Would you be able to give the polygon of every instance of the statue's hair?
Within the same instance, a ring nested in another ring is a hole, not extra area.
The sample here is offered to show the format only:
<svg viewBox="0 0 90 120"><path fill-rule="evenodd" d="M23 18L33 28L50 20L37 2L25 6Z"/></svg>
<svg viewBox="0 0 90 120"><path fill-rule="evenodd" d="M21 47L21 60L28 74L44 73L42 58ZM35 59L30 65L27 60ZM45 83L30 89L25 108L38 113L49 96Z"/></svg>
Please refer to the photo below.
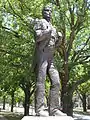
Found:
<svg viewBox="0 0 90 120"><path fill-rule="evenodd" d="M43 13L46 9L49 9L52 13L52 7L49 5L45 6L44 6L42 10L42 15Z"/></svg>

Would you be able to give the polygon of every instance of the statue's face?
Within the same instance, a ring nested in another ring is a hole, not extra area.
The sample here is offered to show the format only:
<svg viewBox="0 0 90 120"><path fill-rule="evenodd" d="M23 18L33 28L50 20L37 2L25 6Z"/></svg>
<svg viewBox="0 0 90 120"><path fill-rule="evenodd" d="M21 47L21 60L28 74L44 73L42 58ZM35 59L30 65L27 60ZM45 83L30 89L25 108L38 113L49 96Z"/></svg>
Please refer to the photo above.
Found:
<svg viewBox="0 0 90 120"><path fill-rule="evenodd" d="M45 7L43 10L42 15L43 13L43 18L47 20L49 22L51 18L51 14L52 12L50 7Z"/></svg>

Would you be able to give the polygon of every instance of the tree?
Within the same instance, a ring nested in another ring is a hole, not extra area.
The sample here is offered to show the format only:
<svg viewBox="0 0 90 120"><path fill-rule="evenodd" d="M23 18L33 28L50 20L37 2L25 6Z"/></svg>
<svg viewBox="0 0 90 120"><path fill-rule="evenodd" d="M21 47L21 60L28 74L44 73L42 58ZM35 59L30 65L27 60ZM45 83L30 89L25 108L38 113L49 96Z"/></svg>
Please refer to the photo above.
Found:
<svg viewBox="0 0 90 120"><path fill-rule="evenodd" d="M53 22L55 23L59 31L60 29L63 35L63 38L62 43L59 50L58 50L60 54L58 61L57 59L57 64L61 63L58 69L60 69L61 85L62 83L62 96L61 96L63 107L63 111L67 113L68 115L72 115L73 111L72 109L73 107L72 99L73 93L75 89L75 87L89 79L89 71L88 72L85 76L88 76L88 78L82 79L83 78L76 80L78 79L74 79L71 75L76 65L77 66L79 64L84 65L88 63L90 55L89 56L90 49L89 51L90 46L89 27L90 24L88 20L89 18L89 10L88 5L89 5L88 1L82 0L83 1L78 1L67 0L63 1L60 1L58 5L60 6L56 7L56 12ZM73 74L76 76L74 73ZM56 16L56 20L55 18ZM88 27L88 31L87 29ZM59 68L63 68L61 69Z"/></svg>
<svg viewBox="0 0 90 120"><path fill-rule="evenodd" d="M79 94L80 98L82 102L83 107L83 111L86 112L87 110L87 104L86 100L88 96L90 93L90 81L88 80L87 82L80 85L79 85L77 90Z"/></svg>
<svg viewBox="0 0 90 120"><path fill-rule="evenodd" d="M32 31L24 20L26 19L24 18L22 18L27 16L27 10L26 13L25 12L26 16L23 14L23 15L21 14L22 12L19 14L18 10L20 10L22 11L21 5L22 3L18 1L16 2L19 3L16 8L14 12L14 6L15 2L13 2L6 0L8 1L2 1L2 11L3 19L1 28L2 30L2 41L4 38L4 41L2 42L0 51L2 55L2 59L4 60L4 62L5 63L1 63L5 65L6 63L6 72L10 74L11 72L11 77L8 76L10 75L5 76L9 79L7 79L2 82L6 84L4 84L4 89L6 85L6 91L11 91L10 94L12 94L12 98L14 98L14 94L13 87L15 87L15 89L19 86L24 90L25 94L25 115L28 115L29 113L29 103L30 97L34 90L33 86L34 82L32 75L30 74L32 70L31 65L32 61L33 47L33 37L32 33L31 35L29 34L33 32ZM8 82L10 85L10 90L9 88L7 89ZM30 33L27 29L31 30ZM29 10L26 6L25 8L28 10ZM5 33L5 37L4 35L3 33ZM4 53L4 58L3 56ZM2 62L2 60L1 61Z"/></svg>

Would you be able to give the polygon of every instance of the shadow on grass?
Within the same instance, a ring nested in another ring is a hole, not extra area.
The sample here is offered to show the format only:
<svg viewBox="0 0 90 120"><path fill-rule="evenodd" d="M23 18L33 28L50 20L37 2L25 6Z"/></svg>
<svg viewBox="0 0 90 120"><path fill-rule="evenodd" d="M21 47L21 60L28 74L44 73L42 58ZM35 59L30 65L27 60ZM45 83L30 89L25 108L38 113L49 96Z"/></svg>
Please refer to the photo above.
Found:
<svg viewBox="0 0 90 120"><path fill-rule="evenodd" d="M90 117L90 112L86 112L80 111L75 110L77 111L74 110L74 113L78 114L89 115Z"/></svg>
<svg viewBox="0 0 90 120"><path fill-rule="evenodd" d="M0 112L0 115L2 115L8 120L21 120L23 116L22 114L18 115L20 114L9 112Z"/></svg>

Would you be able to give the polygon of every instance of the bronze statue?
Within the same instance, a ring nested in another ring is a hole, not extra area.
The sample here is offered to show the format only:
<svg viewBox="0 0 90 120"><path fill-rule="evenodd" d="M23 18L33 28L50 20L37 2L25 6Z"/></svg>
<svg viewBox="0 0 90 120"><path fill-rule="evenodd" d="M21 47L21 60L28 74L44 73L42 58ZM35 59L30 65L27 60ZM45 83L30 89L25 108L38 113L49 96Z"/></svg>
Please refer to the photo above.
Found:
<svg viewBox="0 0 90 120"><path fill-rule="evenodd" d="M47 115L54 116L58 115L56 116L67 115L63 113L58 109L59 105L59 99L60 81L59 74L57 70L54 65L54 61L53 56L54 58L55 49L59 44L60 40L61 42L62 34L59 32L57 33L56 29L53 27L51 23L50 24L52 10L50 6L45 6L42 11L43 19L37 20L37 21L34 27L35 33L35 43L36 47L35 54L36 58L35 59L35 66L36 80L36 84L35 101L35 111L37 116L49 116ZM45 83L46 75L48 75L50 79L51 84L49 98L49 102L48 111L45 110L44 103L45 87Z"/></svg>

